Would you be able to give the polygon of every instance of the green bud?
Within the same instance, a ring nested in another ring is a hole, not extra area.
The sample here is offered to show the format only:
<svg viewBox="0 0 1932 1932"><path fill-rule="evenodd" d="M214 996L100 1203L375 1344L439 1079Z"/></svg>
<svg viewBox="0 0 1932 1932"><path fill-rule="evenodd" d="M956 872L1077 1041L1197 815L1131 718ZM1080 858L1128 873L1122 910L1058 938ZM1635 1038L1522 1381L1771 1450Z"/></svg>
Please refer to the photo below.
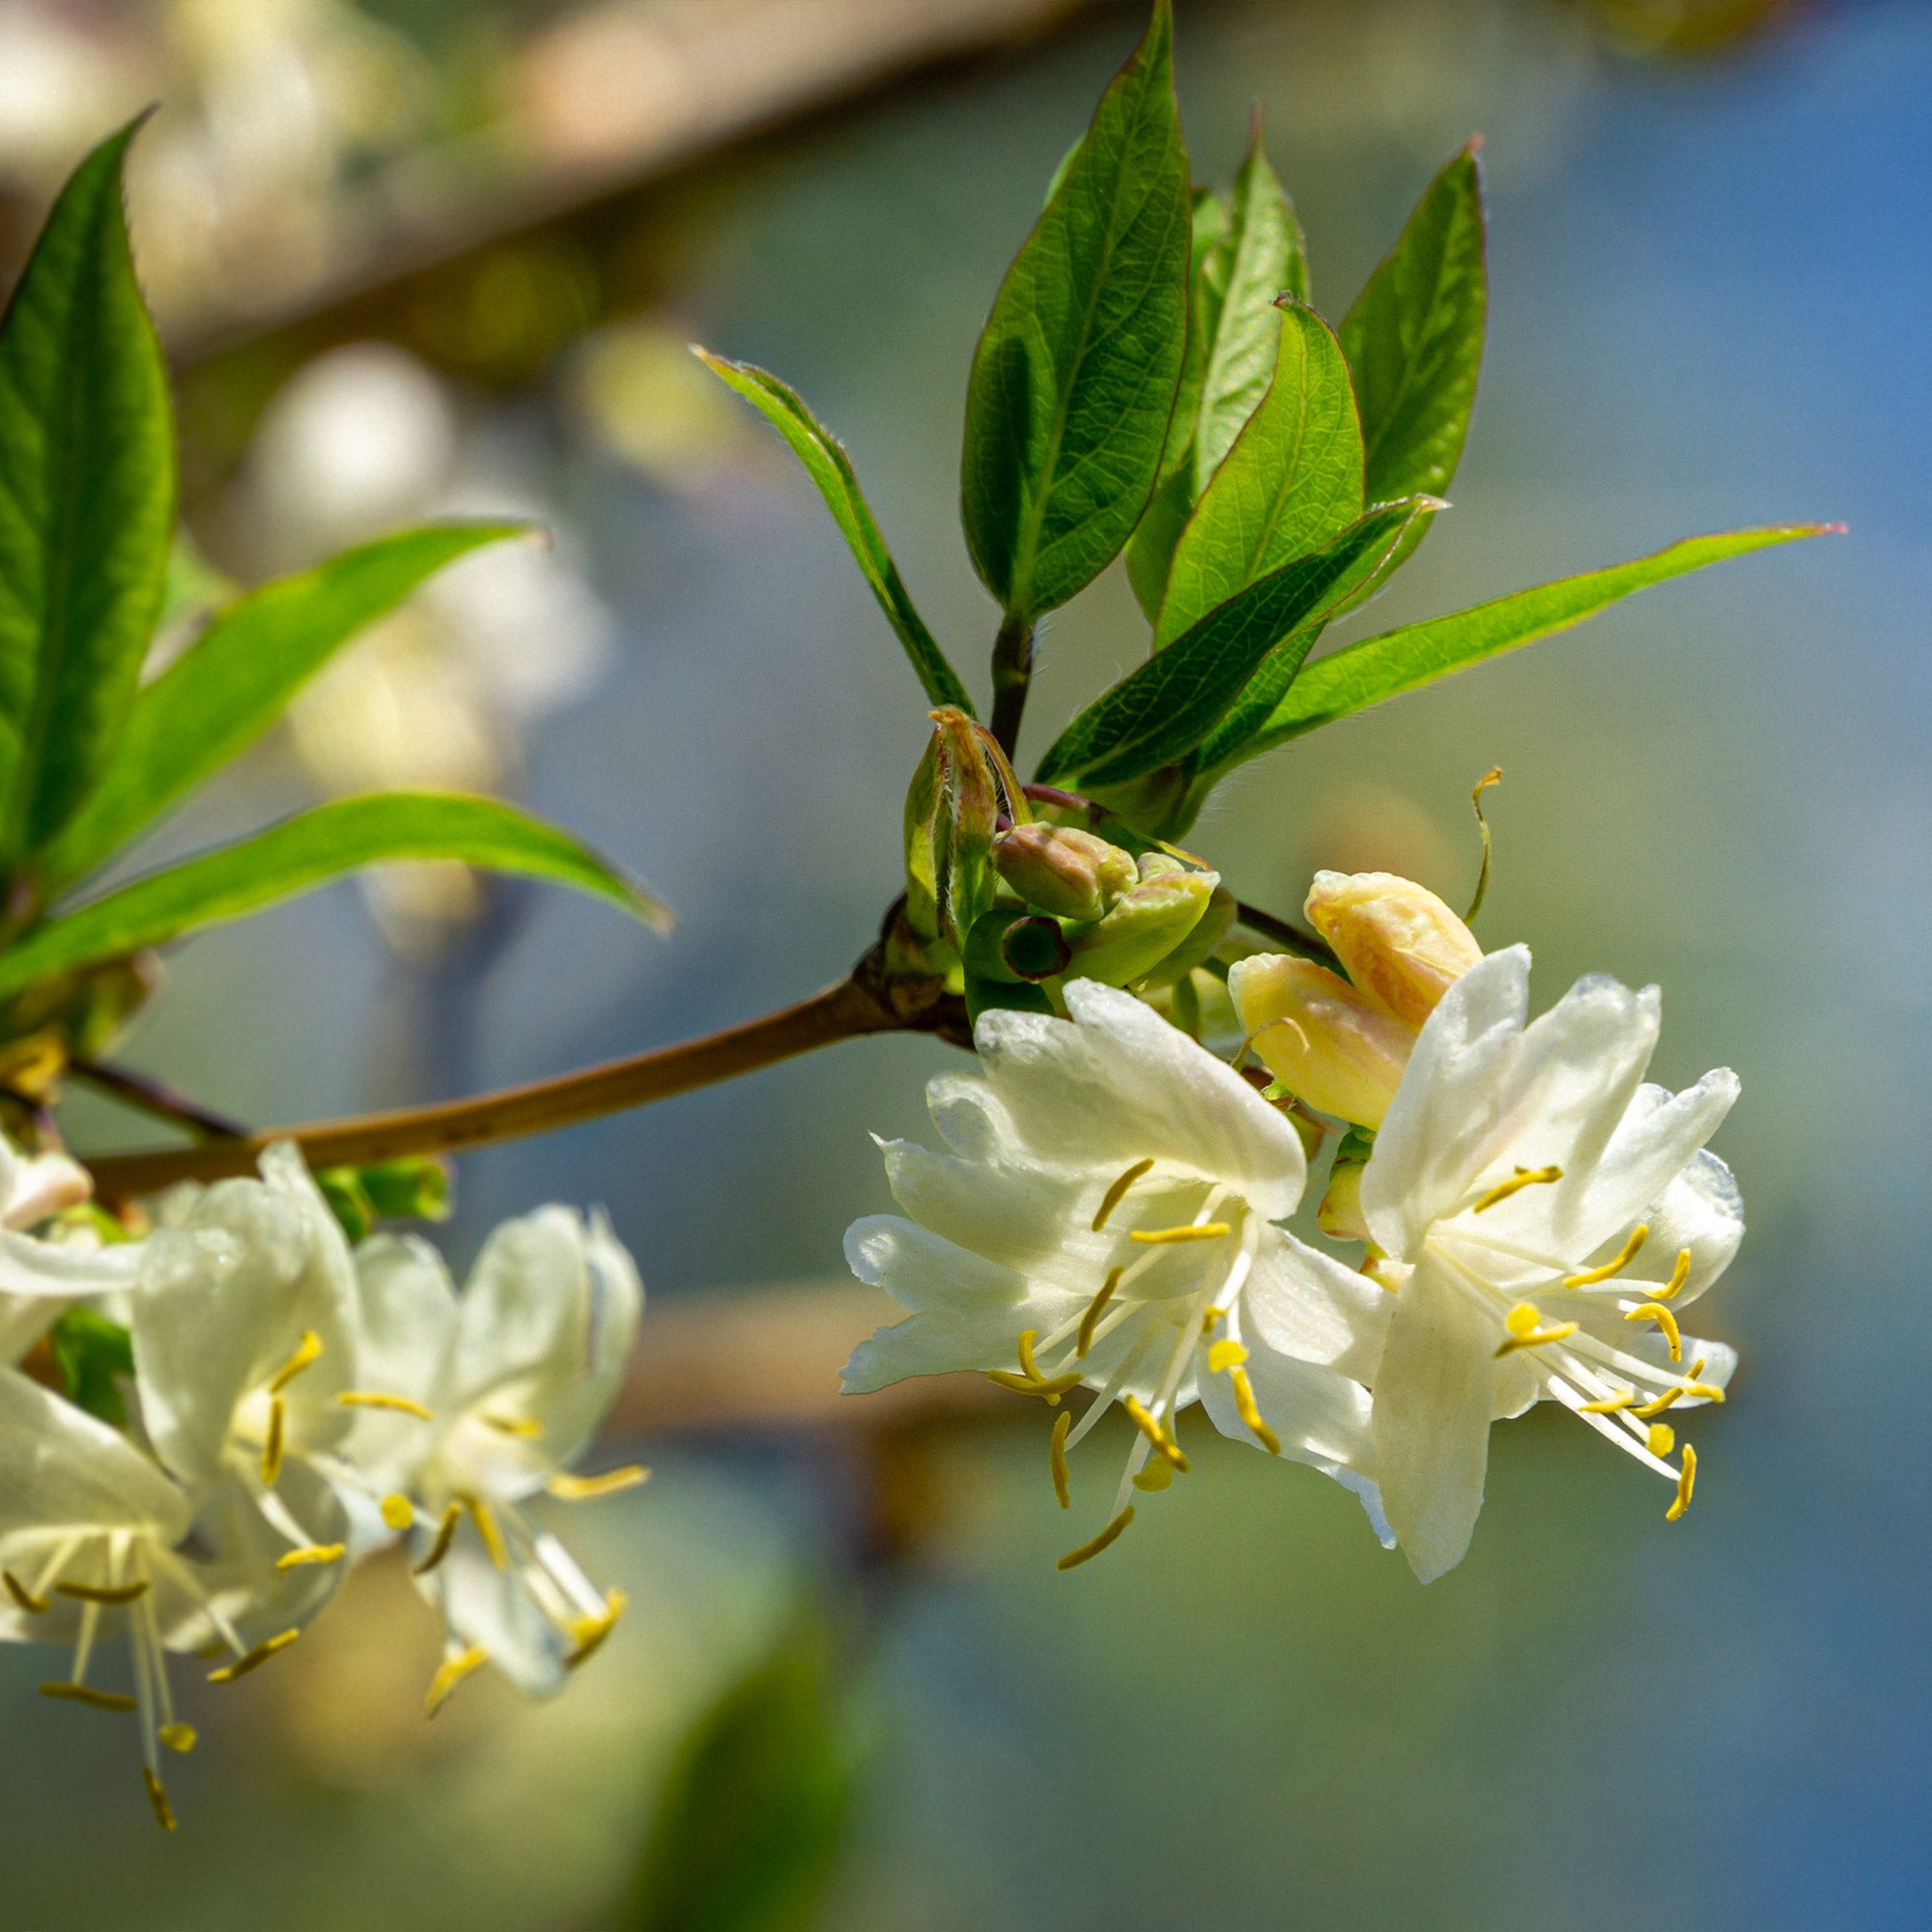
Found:
<svg viewBox="0 0 1932 1932"><path fill-rule="evenodd" d="M995 839L995 862L1002 880L1031 907L1057 918L1085 922L1097 920L1140 878L1132 856L1093 832L1037 822L1012 827Z"/></svg>
<svg viewBox="0 0 1932 1932"><path fill-rule="evenodd" d="M1065 971L1072 952L1059 923L1053 919L997 908L978 919L967 940L962 958L969 977L1003 982L1044 980Z"/></svg>
<svg viewBox="0 0 1932 1932"><path fill-rule="evenodd" d="M448 1169L435 1156L413 1156L361 1166L344 1166L318 1171L313 1178L348 1240L355 1243L366 1237L380 1219L443 1220L451 1211Z"/></svg>
<svg viewBox="0 0 1932 1932"><path fill-rule="evenodd" d="M1121 897L1102 919L1071 936L1073 959L1067 974L1123 986L1139 980L1153 971L1185 940L1206 914L1218 879L1216 874L1177 870L1150 878Z"/></svg>
<svg viewBox="0 0 1932 1932"><path fill-rule="evenodd" d="M998 884L992 862L993 842L1003 816L1016 825L1028 823L1032 815L1017 776L991 734L956 709L942 706L929 714L935 728L909 789L905 810L906 921L917 939L929 944L942 940L960 952L976 921L992 906Z"/></svg>
<svg viewBox="0 0 1932 1932"><path fill-rule="evenodd" d="M1215 885L1206 912L1188 935L1149 976L1150 986L1168 986L1185 979L1214 954L1234 924L1237 901L1225 888Z"/></svg>

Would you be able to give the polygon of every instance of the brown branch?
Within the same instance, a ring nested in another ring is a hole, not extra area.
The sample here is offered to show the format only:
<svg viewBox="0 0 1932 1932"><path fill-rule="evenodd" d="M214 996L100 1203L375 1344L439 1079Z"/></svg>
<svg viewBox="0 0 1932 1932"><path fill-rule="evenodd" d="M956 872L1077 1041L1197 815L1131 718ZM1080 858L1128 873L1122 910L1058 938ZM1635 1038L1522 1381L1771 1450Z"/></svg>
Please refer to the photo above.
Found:
<svg viewBox="0 0 1932 1932"><path fill-rule="evenodd" d="M1244 902L1236 901L1237 923L1287 947L1293 952L1335 970L1340 970L1340 959L1326 943L1284 919Z"/></svg>
<svg viewBox="0 0 1932 1932"><path fill-rule="evenodd" d="M207 1109L160 1082L107 1064L75 1057L68 1062L67 1070L74 1077L117 1098L124 1103L205 1138L222 1140L247 1137L247 1128Z"/></svg>

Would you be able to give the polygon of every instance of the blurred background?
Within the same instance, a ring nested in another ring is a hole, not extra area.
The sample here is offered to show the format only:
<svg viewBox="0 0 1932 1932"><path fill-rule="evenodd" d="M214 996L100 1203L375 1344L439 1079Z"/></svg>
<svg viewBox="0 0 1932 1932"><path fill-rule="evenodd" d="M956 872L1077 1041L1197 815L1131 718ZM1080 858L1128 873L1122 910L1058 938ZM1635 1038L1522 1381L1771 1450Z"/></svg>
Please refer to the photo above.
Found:
<svg viewBox="0 0 1932 1932"><path fill-rule="evenodd" d="M206 1743L174 1782L181 1834L155 1833L117 1725L37 1699L40 1657L0 1653L0 1932L326 1932L371 1923L464 1932L978 1928L1912 1928L1932 1922L1924 1284L1932 1111L1932 768L1924 754L1932 550L1923 533L1932 8L1707 0L1179 0L1178 60L1196 179L1231 174L1255 102L1310 236L1316 305L1338 318L1441 159L1482 130L1492 208L1491 350L1454 511L1367 622L1378 628L1737 524L1843 518L1852 534L1734 564L1251 765L1193 836L1245 898L1293 913L1315 865L1404 869L1462 902L1477 866L1468 786L1502 764L1484 943L1532 942L1543 1003L1593 968L1668 990L1661 1079L1737 1065L1746 1097L1718 1145L1741 1175L1753 1233L1701 1324L1743 1350L1736 1400L1702 1430L1696 1509L1666 1528L1656 1486L1548 1412L1499 1428L1473 1553L1425 1593L1339 1489L1194 1430L1196 1468L1105 1560L1065 1577L1039 1411L961 1391L838 1406L835 1367L873 1312L838 1279L844 1224L888 1203L870 1133L920 1132L934 1042L878 1039L460 1164L453 1249L543 1199L607 1202L654 1295L623 1424L657 1469L647 1490L572 1517L571 1541L634 1609L573 1695L535 1711L482 1677L425 1726L435 1638L399 1570L369 1567L291 1658L198 1709ZM529 801L639 871L681 916L668 942L569 897L424 870L321 895L182 951L126 1059L246 1122L297 1119L524 1079L747 1017L840 975L895 892L899 800L922 741L923 699L814 495L773 437L682 353L691 339L781 372L846 440L918 602L960 666L978 666L994 620L957 537L955 481L966 365L993 289L1142 12L1071 0L0 0L0 265L14 260L80 149L150 99L132 197L138 258L178 364L188 526L179 612L406 518L517 509L554 539L469 561L339 660L283 736L152 848L190 850L324 793L397 781L487 787ZM1118 569L1053 624L1026 750L1145 650L1145 629ZM103 1105L72 1115L83 1147L140 1145L153 1129Z"/></svg>

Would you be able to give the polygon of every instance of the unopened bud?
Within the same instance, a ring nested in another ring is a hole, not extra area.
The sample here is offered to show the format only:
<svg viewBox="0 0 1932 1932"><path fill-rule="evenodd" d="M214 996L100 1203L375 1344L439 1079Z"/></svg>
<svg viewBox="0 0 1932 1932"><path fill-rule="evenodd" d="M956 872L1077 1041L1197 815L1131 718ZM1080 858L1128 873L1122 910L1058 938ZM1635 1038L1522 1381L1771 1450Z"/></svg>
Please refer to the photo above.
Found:
<svg viewBox="0 0 1932 1932"><path fill-rule="evenodd" d="M1373 1127L1379 1124L1399 1085L1414 1037L1336 974L1311 961L1281 954L1262 954L1237 962L1230 971L1229 989L1251 1046L1276 1079L1317 1111Z"/></svg>
<svg viewBox="0 0 1932 1932"><path fill-rule="evenodd" d="M1150 986L1158 987L1178 982L1206 963L1227 936L1235 922L1237 906L1233 895L1216 885L1207 910L1184 940L1148 975Z"/></svg>
<svg viewBox="0 0 1932 1932"><path fill-rule="evenodd" d="M929 945L940 940L958 951L977 919L992 905L996 887L991 853L1000 816L1024 824L1031 816L1022 789L1003 751L987 731L956 709L942 706L930 713L934 728L908 793L904 820L906 866L905 920L916 939Z"/></svg>
<svg viewBox="0 0 1932 1932"><path fill-rule="evenodd" d="M1321 1232L1335 1239L1369 1241L1370 1235L1361 1202L1361 1178L1373 1149L1373 1135L1357 1129L1350 1131L1338 1149L1330 1169L1326 1189L1317 1211L1317 1223Z"/></svg>
<svg viewBox="0 0 1932 1932"><path fill-rule="evenodd" d="M1033 908L1055 917L1085 922L1098 920L1118 898L1139 881L1132 856L1093 832L1037 821L1011 827L994 841L995 862L1003 881Z"/></svg>
<svg viewBox="0 0 1932 1932"><path fill-rule="evenodd" d="M1390 1015L1418 1031L1451 984L1483 957L1481 947L1461 918L1429 890L1394 874L1317 872L1306 904L1307 917L1342 961L1351 980Z"/></svg>
<svg viewBox="0 0 1932 1932"><path fill-rule="evenodd" d="M996 981L1039 981L1058 976L1067 969L1072 952L1058 921L1046 917L997 909L981 916L968 936L963 957L968 975Z"/></svg>
<svg viewBox="0 0 1932 1932"><path fill-rule="evenodd" d="M1099 922L1073 937L1070 975L1125 986L1146 977L1186 940L1208 908L1219 875L1179 870L1144 881L1122 896Z"/></svg>

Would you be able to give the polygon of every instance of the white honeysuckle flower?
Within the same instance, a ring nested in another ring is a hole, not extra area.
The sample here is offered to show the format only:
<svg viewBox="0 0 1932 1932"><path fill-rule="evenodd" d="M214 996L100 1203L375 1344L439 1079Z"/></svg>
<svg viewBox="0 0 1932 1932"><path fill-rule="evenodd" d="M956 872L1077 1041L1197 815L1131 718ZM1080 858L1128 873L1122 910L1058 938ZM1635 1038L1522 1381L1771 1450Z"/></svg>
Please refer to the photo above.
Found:
<svg viewBox="0 0 1932 1932"><path fill-rule="evenodd" d="M1552 1009L1526 1025L1529 952L1519 946L1488 956L1457 980L1424 1026L1361 1178L1361 1207L1392 1301L1385 1347L1373 1375L1375 1452L1388 1519L1416 1574L1426 1582L1462 1560L1481 1506L1491 1422L1553 1398L1675 1487L1672 1520L1688 1507L1697 1460L1688 1443L1673 1468L1675 1412L1721 1399L1736 1361L1729 1347L1682 1334L1676 1317L1724 1270L1743 1236L1742 1206L1728 1168L1703 1149L1738 1095L1736 1074L1719 1068L1676 1095L1642 1080L1660 1032L1660 993L1599 977L1582 979Z"/></svg>
<svg viewBox="0 0 1932 1932"><path fill-rule="evenodd" d="M140 1243L104 1244L43 1238L27 1232L59 1212L87 1201L93 1188L85 1169L62 1152L23 1155L4 1135L0 1135L0 1302L40 1297L57 1304L131 1288L140 1267ZM46 1315L49 1321L60 1312L57 1305Z"/></svg>
<svg viewBox="0 0 1932 1932"><path fill-rule="evenodd" d="M1273 1225L1296 1208L1307 1173L1295 1129L1236 1072L1128 993L1082 980L1065 988L1070 1020L1006 1010L983 1013L975 1032L980 1071L937 1077L926 1090L930 1113L950 1151L883 1142L892 1192L908 1216L869 1216L849 1229L845 1253L854 1272L912 1312L858 1348L844 1376L847 1392L867 1392L907 1377L976 1369L1055 1405L1082 1384L1097 1395L1077 1423L1063 1409L1051 1439L1051 1471L1063 1507L1069 1501L1066 1454L1118 1401L1137 1426L1133 1448L1104 1530L1061 1562L1064 1569L1104 1548L1131 1520L1130 1490L1163 1488L1187 1463L1175 1438L1175 1415L1198 1398L1221 1433L1317 1466L1356 1492L1379 1528L1365 1382L1385 1334L1389 1298L1378 1288Z"/></svg>
<svg viewBox="0 0 1932 1932"><path fill-rule="evenodd" d="M432 1713L462 1679L487 1662L496 1664L527 1695L551 1695L606 1638L625 1605L621 1590L598 1591L554 1535L531 1521L522 1506L541 1491L570 1501L614 1493L644 1479L638 1466L576 1477L569 1467L586 1450L619 1385L640 1314L643 1291L634 1264L604 1219L552 1205L496 1229L459 1296L436 1249L411 1236L376 1236L355 1250L363 1372L396 1399L363 1412L340 1453L340 1471L369 1541L374 1516L362 1499L380 1497L381 1519L391 1534L413 1525L417 1585L444 1617L446 1653L427 1698Z"/></svg>

